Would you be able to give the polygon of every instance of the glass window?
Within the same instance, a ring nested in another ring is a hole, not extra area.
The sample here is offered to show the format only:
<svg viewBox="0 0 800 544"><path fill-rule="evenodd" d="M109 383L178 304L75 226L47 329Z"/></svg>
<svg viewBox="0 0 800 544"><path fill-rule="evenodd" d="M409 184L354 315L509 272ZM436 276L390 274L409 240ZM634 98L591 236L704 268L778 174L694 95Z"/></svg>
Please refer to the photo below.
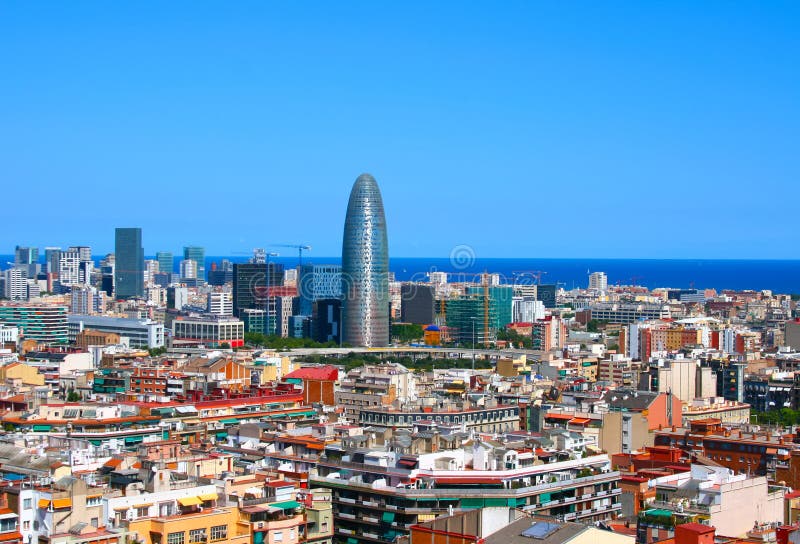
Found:
<svg viewBox="0 0 800 544"><path fill-rule="evenodd" d="M227 533L228 525L221 525L219 526L215 526L211 527L211 540L222 540L227 539Z"/></svg>
<svg viewBox="0 0 800 544"><path fill-rule="evenodd" d="M31 509L32 507L32 499L30 498L25 498L23 503L24 509Z"/></svg>
<svg viewBox="0 0 800 544"><path fill-rule="evenodd" d="M207 541L206 532L206 528L201 528L197 529L190 530L189 535L189 543L198 543Z"/></svg>
<svg viewBox="0 0 800 544"><path fill-rule="evenodd" d="M283 540L283 536L282 531L275 531L273 535L274 537L274 542L282 542Z"/></svg>
<svg viewBox="0 0 800 544"><path fill-rule="evenodd" d="M168 534L167 540L167 544L184 544L185 540L185 532L174 532Z"/></svg>

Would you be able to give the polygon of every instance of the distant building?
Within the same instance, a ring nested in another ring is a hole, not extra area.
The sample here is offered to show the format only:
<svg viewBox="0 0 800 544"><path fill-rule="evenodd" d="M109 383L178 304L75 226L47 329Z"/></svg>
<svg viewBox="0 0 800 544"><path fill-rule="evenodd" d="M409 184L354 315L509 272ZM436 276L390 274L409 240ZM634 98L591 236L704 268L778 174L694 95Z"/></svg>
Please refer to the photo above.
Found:
<svg viewBox="0 0 800 544"><path fill-rule="evenodd" d="M164 324L146 319L120 318L115 317L71 314L67 318L70 342L76 341L78 334L86 329L117 334L121 337L128 339L131 348L154 348L164 346Z"/></svg>
<svg viewBox="0 0 800 544"><path fill-rule="evenodd" d="M242 309L267 309L268 287L283 285L284 268L282 264L274 263L241 263L233 264L233 307L234 315L239 316Z"/></svg>
<svg viewBox="0 0 800 544"><path fill-rule="evenodd" d="M435 292L433 286L419 283L403 283L401 286L401 316L400 320L404 323L409 323L426 325L434 322L435 314Z"/></svg>
<svg viewBox="0 0 800 544"><path fill-rule="evenodd" d="M596 291L606 291L608 287L607 282L607 275L603 272L594 272L589 275L589 289Z"/></svg>
<svg viewBox="0 0 800 544"><path fill-rule="evenodd" d="M9 300L14 301L24 301L28 299L27 275L25 269L21 266L15 266L1 272L4 280L4 297Z"/></svg>
<svg viewBox="0 0 800 544"><path fill-rule="evenodd" d="M324 366L304 367L296 370L284 376L283 380L289 383L303 384L303 400L304 404L320 403L330 406L336 405L334 395L335 385L338 380L338 370L335 366L329 365Z"/></svg>
<svg viewBox="0 0 800 544"><path fill-rule="evenodd" d="M244 346L244 323L239 319L228 317L221 317L214 319L195 317L179 317L173 323L173 330L174 334L173 341L176 344L198 343L212 347L220 347L225 344L232 348Z"/></svg>
<svg viewBox="0 0 800 544"><path fill-rule="evenodd" d="M312 323L312 334L315 341L323 343L328 342L334 342L339 343L341 328L341 299L323 299L317 300L314 304Z"/></svg>
<svg viewBox="0 0 800 544"><path fill-rule="evenodd" d="M199 279L198 269L197 264L194 260L186 259L181 261L179 266L180 272L180 277L183 279Z"/></svg>
<svg viewBox="0 0 800 544"><path fill-rule="evenodd" d="M196 266L195 270L196 274L195 277L204 282L206 278L205 269L205 250L203 247L195 246L188 246L183 248L184 260L186 261L190 260L195 262Z"/></svg>
<svg viewBox="0 0 800 544"><path fill-rule="evenodd" d="M174 271L174 260L172 252L156 252L156 259L159 264L159 271L163 273L172 274Z"/></svg>
<svg viewBox="0 0 800 544"><path fill-rule="evenodd" d="M223 316L233 316L233 307L232 294L229 292L212 292L207 294L207 312L211 314Z"/></svg>
<svg viewBox="0 0 800 544"><path fill-rule="evenodd" d="M25 338L39 341L45 343L66 343L68 339L67 322L67 306L56 306L29 304L5 304L0 306L0 322L18 327L21 335Z"/></svg>
<svg viewBox="0 0 800 544"><path fill-rule="evenodd" d="M117 228L115 236L115 284L116 296L119 299L139 298L144 296L144 251L142 245L142 228Z"/></svg>
<svg viewBox="0 0 800 544"><path fill-rule="evenodd" d="M379 347L389 345L389 274L388 237L381 193L375 180L370 174L362 174L357 179L351 191L344 225L342 259L343 341L354 346Z"/></svg>
<svg viewBox="0 0 800 544"><path fill-rule="evenodd" d="M316 301L323 299L340 299L342 292L342 269L340 265L324 265L304 264L300 269L298 286L299 308L299 313L303 315L312 315L313 305Z"/></svg>
<svg viewBox="0 0 800 544"><path fill-rule="evenodd" d="M536 285L536 294L537 300L541 300L546 308L555 308L557 305L557 286L553 284L546 285Z"/></svg>

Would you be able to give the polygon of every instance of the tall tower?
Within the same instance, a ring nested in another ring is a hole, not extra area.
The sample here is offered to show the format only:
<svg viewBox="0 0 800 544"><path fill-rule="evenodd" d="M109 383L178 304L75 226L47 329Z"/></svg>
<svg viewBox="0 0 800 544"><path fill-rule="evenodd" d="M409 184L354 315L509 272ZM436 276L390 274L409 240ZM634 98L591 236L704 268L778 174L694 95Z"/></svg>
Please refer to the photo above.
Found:
<svg viewBox="0 0 800 544"><path fill-rule="evenodd" d="M117 228L115 232L115 291L117 299L125 299L139 297L143 297L144 291L144 253L142 245L142 228Z"/></svg>
<svg viewBox="0 0 800 544"><path fill-rule="evenodd" d="M342 258L342 323L343 341L354 346L379 347L388 345L390 337L389 324L388 245L386 222L382 199L376 180L370 174L362 174L356 179L350 194L344 228Z"/></svg>

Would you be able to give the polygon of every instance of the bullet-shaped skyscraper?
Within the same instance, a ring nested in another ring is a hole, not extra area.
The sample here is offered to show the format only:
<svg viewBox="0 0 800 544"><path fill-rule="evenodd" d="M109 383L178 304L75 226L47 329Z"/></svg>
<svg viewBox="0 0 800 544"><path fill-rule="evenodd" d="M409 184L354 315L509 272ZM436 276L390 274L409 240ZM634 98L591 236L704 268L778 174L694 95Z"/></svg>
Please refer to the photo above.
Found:
<svg viewBox="0 0 800 544"><path fill-rule="evenodd" d="M356 346L378 347L388 345L390 336L389 324L388 243L386 222L381 194L375 178L368 174L362 174L357 178L350 194L344 228L342 259L342 322L343 342Z"/></svg>

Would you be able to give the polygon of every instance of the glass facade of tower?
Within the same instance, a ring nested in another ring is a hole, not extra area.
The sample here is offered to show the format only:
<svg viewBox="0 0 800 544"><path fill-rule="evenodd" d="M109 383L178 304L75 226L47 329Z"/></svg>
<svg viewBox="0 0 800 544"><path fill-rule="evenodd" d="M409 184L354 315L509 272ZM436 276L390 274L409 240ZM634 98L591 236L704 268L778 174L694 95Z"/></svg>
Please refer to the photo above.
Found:
<svg viewBox="0 0 800 544"><path fill-rule="evenodd" d="M196 277L202 281L206 281L205 266L205 250L203 247L193 246L183 247L184 255L184 260L193 260L197 266L197 272Z"/></svg>
<svg viewBox="0 0 800 544"><path fill-rule="evenodd" d="M163 273L172 274L174 271L174 261L172 252L156 252L156 259L159 264L159 272Z"/></svg>
<svg viewBox="0 0 800 544"><path fill-rule="evenodd" d="M115 291L117 299L125 299L144 296L144 253L142 245L142 233L141 228L117 228L115 232Z"/></svg>
<svg viewBox="0 0 800 544"><path fill-rule="evenodd" d="M370 174L363 174L357 178L350 194L344 228L342 259L342 302L343 342L356 346L378 347L388 345L390 336L389 323L388 246L387 230L382 198L376 181Z"/></svg>

